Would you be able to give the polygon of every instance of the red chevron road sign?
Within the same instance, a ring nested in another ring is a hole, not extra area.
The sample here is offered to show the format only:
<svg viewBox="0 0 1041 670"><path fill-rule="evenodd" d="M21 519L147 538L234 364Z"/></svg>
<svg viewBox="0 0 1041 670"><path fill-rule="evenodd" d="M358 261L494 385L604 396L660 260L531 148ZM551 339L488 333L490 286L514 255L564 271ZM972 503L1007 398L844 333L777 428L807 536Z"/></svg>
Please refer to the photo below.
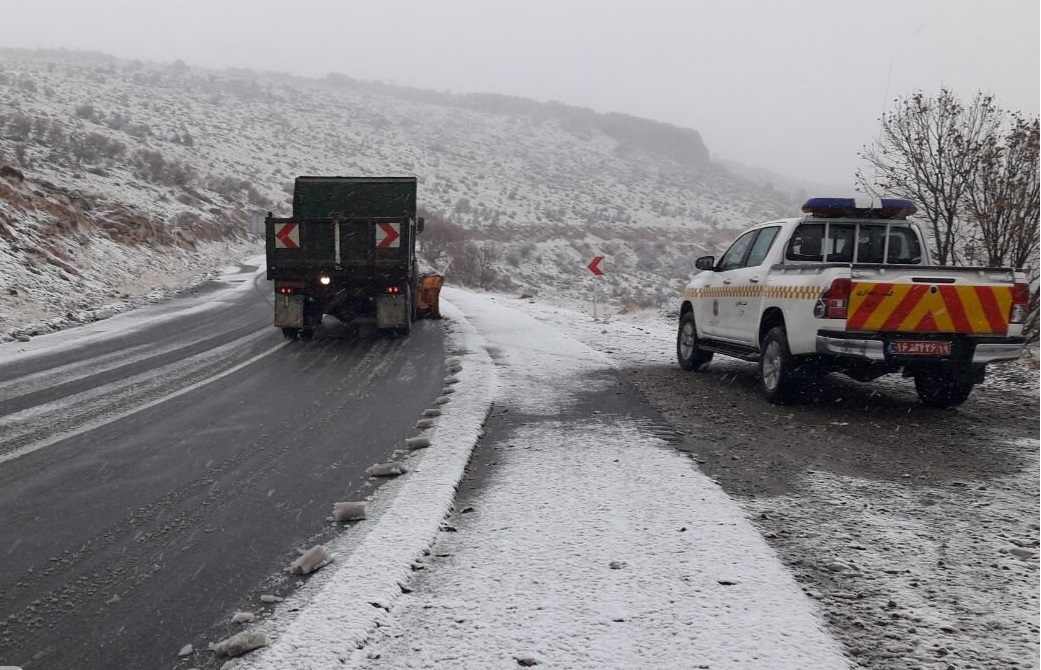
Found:
<svg viewBox="0 0 1041 670"><path fill-rule="evenodd" d="M295 249L299 249L299 228L297 223L287 223L280 226L275 233L275 248Z"/></svg>
<svg viewBox="0 0 1041 670"><path fill-rule="evenodd" d="M376 237L376 248L395 248L400 247L400 224L396 222L377 222Z"/></svg>

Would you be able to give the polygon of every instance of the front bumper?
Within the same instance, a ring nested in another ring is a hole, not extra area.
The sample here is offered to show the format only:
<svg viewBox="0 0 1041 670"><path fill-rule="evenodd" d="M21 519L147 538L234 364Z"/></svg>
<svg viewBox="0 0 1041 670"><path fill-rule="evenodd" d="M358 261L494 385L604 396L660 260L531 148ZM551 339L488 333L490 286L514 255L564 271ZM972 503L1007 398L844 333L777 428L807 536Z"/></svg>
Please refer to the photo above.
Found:
<svg viewBox="0 0 1041 670"><path fill-rule="evenodd" d="M818 354L854 358L870 361L903 364L912 362L941 361L983 364L999 361L1017 359L1025 352L1025 340L1021 338L1010 338L976 337L957 334L890 334L844 333L819 330L816 339L816 350ZM899 356L889 353L889 344L897 339L908 340L943 340L952 342L951 355L941 357Z"/></svg>

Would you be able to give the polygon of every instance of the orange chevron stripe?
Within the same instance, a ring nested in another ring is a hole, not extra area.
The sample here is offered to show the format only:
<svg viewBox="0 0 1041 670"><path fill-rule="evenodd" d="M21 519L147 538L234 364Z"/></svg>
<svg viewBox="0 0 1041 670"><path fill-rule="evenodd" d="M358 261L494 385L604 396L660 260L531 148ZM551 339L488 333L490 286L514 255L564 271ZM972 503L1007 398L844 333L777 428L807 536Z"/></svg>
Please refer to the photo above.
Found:
<svg viewBox="0 0 1041 670"><path fill-rule="evenodd" d="M927 284L890 284L878 282L856 282L852 287L847 324L849 330L900 332L916 332L1006 334L1008 327L1008 316L1012 300L1012 288L1001 286L931 286Z"/></svg>

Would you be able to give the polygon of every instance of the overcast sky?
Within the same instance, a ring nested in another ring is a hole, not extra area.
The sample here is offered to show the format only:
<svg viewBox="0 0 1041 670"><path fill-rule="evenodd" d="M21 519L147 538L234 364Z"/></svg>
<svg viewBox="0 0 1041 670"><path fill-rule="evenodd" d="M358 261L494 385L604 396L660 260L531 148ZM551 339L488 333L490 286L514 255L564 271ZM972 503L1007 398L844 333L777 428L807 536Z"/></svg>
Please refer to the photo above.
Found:
<svg viewBox="0 0 1041 670"><path fill-rule="evenodd" d="M321 76L333 70L353 77L456 92L495 92L634 114L698 130L713 155L803 178L833 183L852 183L859 149L877 133L878 119L888 101L919 88L933 94L943 85L969 99L978 89L993 93L1004 108L1037 114L1041 95L1041 12L1038 0L790 0L689 0L300 0L277 2L265 0L5 0L0 7L0 46L85 48L143 60L175 61L210 67L244 67Z"/></svg>

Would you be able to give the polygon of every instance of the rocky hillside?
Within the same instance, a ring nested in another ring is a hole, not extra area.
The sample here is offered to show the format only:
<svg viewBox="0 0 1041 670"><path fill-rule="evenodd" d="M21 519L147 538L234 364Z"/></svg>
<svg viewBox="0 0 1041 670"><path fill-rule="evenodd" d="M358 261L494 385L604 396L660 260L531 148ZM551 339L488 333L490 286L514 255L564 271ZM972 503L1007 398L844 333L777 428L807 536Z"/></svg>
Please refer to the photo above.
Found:
<svg viewBox="0 0 1041 670"><path fill-rule="evenodd" d="M586 264L595 254L608 256L604 290L617 303L650 304L671 298L692 270L693 257L728 242L733 228L796 211L795 197L736 176L712 161L697 132L634 117L498 95L460 95L395 87L334 74L318 80L269 73L200 70L181 63L153 64L81 52L1 50L0 55L0 161L9 165L0 199L3 276L0 292L47 304L77 273L93 281L98 270L84 261L109 245L139 251L124 255L128 264L152 255L186 260L215 239L246 243L249 217L266 211L287 214L293 177L303 174L416 175L420 181L420 201L430 218L423 251L431 263L448 268L449 280L509 290L583 295L589 290ZM87 290L78 299L95 305L110 297ZM29 275L49 278L46 291L26 282Z"/></svg>

